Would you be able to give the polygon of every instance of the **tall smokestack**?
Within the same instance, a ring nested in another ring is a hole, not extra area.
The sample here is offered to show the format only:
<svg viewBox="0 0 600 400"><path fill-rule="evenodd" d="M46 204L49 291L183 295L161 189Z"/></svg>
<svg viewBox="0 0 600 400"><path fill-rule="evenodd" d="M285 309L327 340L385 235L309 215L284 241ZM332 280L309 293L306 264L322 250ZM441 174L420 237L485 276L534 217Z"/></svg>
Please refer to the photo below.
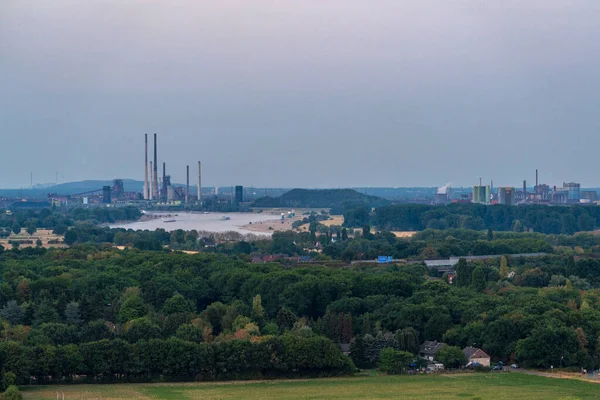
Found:
<svg viewBox="0 0 600 400"><path fill-rule="evenodd" d="M538 179L538 169L536 169L536 188L539 184Z"/></svg>
<svg viewBox="0 0 600 400"><path fill-rule="evenodd" d="M168 191L166 184L166 162L163 162L163 167L162 186L162 197L165 198L167 197L167 189Z"/></svg>
<svg viewBox="0 0 600 400"><path fill-rule="evenodd" d="M186 205L189 201L189 165L187 165L186 168L186 190L185 199Z"/></svg>
<svg viewBox="0 0 600 400"><path fill-rule="evenodd" d="M158 134L154 133L154 182L153 187L154 195L154 199L158 199L158 174L157 170L158 166L157 155L157 135Z"/></svg>
<svg viewBox="0 0 600 400"><path fill-rule="evenodd" d="M143 197L146 201L147 200L149 199L148 186L148 136L149 135L145 134L145 158L144 165L145 169L144 178L144 188Z"/></svg>
<svg viewBox="0 0 600 400"><path fill-rule="evenodd" d="M149 166L150 172L149 189L148 194L148 198L149 200L153 200L154 196L154 186L153 181L154 183L153 169L153 165L152 161L150 161Z"/></svg>
<svg viewBox="0 0 600 400"><path fill-rule="evenodd" d="M201 200L201 163L202 162L198 161L198 184L197 193L198 201L200 204Z"/></svg>
<svg viewBox="0 0 600 400"><path fill-rule="evenodd" d="M526 197L527 193L526 180L524 180L523 183L523 189L524 197Z"/></svg>

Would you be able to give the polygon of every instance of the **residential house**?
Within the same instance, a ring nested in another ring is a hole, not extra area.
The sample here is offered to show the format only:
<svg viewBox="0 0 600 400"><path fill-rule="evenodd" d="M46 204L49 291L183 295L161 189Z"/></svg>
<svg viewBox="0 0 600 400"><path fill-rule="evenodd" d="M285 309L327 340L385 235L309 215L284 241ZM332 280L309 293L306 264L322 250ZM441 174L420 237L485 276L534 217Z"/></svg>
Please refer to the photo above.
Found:
<svg viewBox="0 0 600 400"><path fill-rule="evenodd" d="M470 365L478 364L482 366L489 367L490 365L490 356L482 350L478 348L472 347L464 347L463 351L466 357L467 361L467 366L472 366Z"/></svg>
<svg viewBox="0 0 600 400"><path fill-rule="evenodd" d="M348 355L350 354L350 344L348 343L340 343L339 346L343 353L343 354Z"/></svg>
<svg viewBox="0 0 600 400"><path fill-rule="evenodd" d="M441 342L433 341L425 341L421 346L419 353L421 357L425 359L430 361L434 361L435 357L439 350L440 350L447 344Z"/></svg>

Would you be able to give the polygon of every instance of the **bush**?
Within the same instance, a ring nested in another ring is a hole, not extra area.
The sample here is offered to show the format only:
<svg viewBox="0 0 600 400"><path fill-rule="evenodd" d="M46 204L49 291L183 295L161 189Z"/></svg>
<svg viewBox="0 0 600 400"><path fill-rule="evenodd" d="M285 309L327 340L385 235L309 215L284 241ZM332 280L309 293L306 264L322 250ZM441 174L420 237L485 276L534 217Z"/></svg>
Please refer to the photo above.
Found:
<svg viewBox="0 0 600 400"><path fill-rule="evenodd" d="M441 349L440 349L436 356L437 360L444 364L445 368L458 368L466 363L466 357L462 350L458 347L454 346L445 346Z"/></svg>
<svg viewBox="0 0 600 400"><path fill-rule="evenodd" d="M408 352L403 351L399 351L392 348L383 348L380 353L378 367L380 371L389 374L401 374L406 371L407 371L413 358L413 354Z"/></svg>
<svg viewBox="0 0 600 400"><path fill-rule="evenodd" d="M11 385L6 390L2 396L2 400L23 400L23 396L20 392L17 386Z"/></svg>

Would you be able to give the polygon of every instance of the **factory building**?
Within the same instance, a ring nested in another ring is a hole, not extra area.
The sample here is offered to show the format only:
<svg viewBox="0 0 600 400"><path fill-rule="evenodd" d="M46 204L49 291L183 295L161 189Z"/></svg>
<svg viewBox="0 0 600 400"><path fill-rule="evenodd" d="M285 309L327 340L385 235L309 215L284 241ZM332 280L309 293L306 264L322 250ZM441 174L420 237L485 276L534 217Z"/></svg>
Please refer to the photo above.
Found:
<svg viewBox="0 0 600 400"><path fill-rule="evenodd" d="M515 205L516 203L515 197L516 191L514 187L499 187L498 190L498 200L499 204L510 205Z"/></svg>
<svg viewBox="0 0 600 400"><path fill-rule="evenodd" d="M581 191L581 200L585 200L587 202L594 202L598 201L598 195L597 191L593 190L595 191L586 190L588 191Z"/></svg>
<svg viewBox="0 0 600 400"><path fill-rule="evenodd" d="M564 182L563 185L563 190L567 191L568 195L568 202L570 203L579 202L581 198L580 189L580 185L581 184L572 182L566 183L568 182Z"/></svg>
<svg viewBox="0 0 600 400"><path fill-rule="evenodd" d="M473 186L472 197L472 202L478 204L490 205L491 194L491 190L489 185L479 185Z"/></svg>
<svg viewBox="0 0 600 400"><path fill-rule="evenodd" d="M235 203L238 204L243 203L244 201L244 191L243 186L235 186Z"/></svg>
<svg viewBox="0 0 600 400"><path fill-rule="evenodd" d="M438 205L442 205L449 204L451 201L451 188L449 184L446 185L437 189L437 192L435 198L435 204Z"/></svg>

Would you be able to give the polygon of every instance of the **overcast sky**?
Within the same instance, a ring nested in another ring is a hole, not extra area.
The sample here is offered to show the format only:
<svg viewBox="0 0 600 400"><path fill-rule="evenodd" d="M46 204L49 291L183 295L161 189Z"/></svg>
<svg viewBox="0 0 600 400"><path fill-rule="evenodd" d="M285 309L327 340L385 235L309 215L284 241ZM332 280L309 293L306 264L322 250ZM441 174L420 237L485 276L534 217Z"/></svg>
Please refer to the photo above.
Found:
<svg viewBox="0 0 600 400"><path fill-rule="evenodd" d="M30 170L36 183L53 182L57 172L67 181L88 179L143 178L143 133L159 133L159 156L177 183L185 180L185 165L202 160L205 185L237 184L276 187L402 186L473 185L481 177L498 185L520 185L523 179L533 182L538 167L541 180L552 185L574 180L586 186L600 186L597 155L600 147L600 0L567 0L280 0L0 0L0 187L28 186Z"/></svg>

